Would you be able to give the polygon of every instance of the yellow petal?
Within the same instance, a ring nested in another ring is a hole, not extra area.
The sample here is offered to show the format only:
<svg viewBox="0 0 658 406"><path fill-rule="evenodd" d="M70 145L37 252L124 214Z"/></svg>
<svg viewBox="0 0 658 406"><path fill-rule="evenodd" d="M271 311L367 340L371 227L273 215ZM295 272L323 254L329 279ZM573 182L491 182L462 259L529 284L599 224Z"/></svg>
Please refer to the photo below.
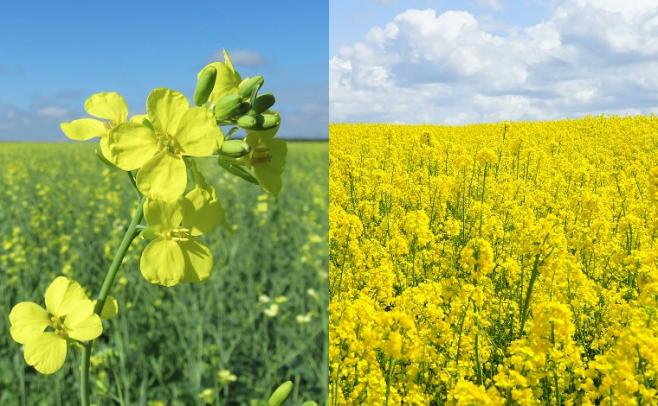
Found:
<svg viewBox="0 0 658 406"><path fill-rule="evenodd" d="M17 342L23 344L41 335L46 327L50 325L49 317L45 309L33 302L20 302L13 307L9 315L10 325L10 333L13 339Z"/></svg>
<svg viewBox="0 0 658 406"><path fill-rule="evenodd" d="M45 296L46 308L48 312L58 317L64 316L70 313L82 302L89 300L83 289L78 283L63 276L60 276L55 279L46 290Z"/></svg>
<svg viewBox="0 0 658 406"><path fill-rule="evenodd" d="M166 88L157 88L150 93L147 99L147 109L148 117L156 131L171 135L175 134L179 123L183 115L189 107L189 103L182 93Z"/></svg>
<svg viewBox="0 0 658 406"><path fill-rule="evenodd" d="M225 211L221 204L214 194L206 190L199 187L195 187L185 195L185 199L191 204L183 204L183 225L191 231L192 235L196 236L207 233L214 229L219 224L228 226L225 215Z"/></svg>
<svg viewBox="0 0 658 406"><path fill-rule="evenodd" d="M124 123L115 127L110 131L108 143L109 154L106 158L120 168L126 171L134 170L141 167L158 152L157 140L152 130L143 125L132 123Z"/></svg>
<svg viewBox="0 0 658 406"><path fill-rule="evenodd" d="M139 191L150 198L168 201L175 201L184 193L187 183L187 175L186 166L183 159L163 151L158 153L142 166L137 175L136 180Z"/></svg>
<svg viewBox="0 0 658 406"><path fill-rule="evenodd" d="M28 342L24 345L24 357L27 364L32 366L39 372L43 374L52 374L61 368L65 360L67 352L67 343L65 339L55 333L47 332L42 334L38 337Z"/></svg>
<svg viewBox="0 0 658 406"><path fill-rule="evenodd" d="M216 81L210 96L209 100L216 101L228 94L237 93L239 85L242 79L239 74L233 69L232 64L227 65L227 64L220 62L215 62L208 65L208 66L212 66L217 70Z"/></svg>
<svg viewBox="0 0 658 406"><path fill-rule="evenodd" d="M118 313L119 309L119 305L117 299L110 295L107 297L100 314L101 320L110 320L115 317ZM94 307L96 303L94 300Z"/></svg>
<svg viewBox="0 0 658 406"><path fill-rule="evenodd" d="M119 94L115 92L103 92L101 93L97 93L88 98L85 103L85 110L91 115L104 119L111 120L115 125L126 121L128 114L128 107L123 97Z"/></svg>
<svg viewBox="0 0 658 406"><path fill-rule="evenodd" d="M68 336L73 339L80 341L90 341L100 336L102 332L102 324L101 319L98 315L94 313L94 302L87 300L83 302L80 302L76 308L64 318L64 323Z"/></svg>
<svg viewBox="0 0 658 406"><path fill-rule="evenodd" d="M148 120L148 115L144 114L137 114L130 117L129 121L138 124L144 124L144 120Z"/></svg>
<svg viewBox="0 0 658 406"><path fill-rule="evenodd" d="M96 137L101 137L107 134L107 129L104 123L98 120L89 118L84 118L71 121L72 122L64 122L60 124L60 127L67 137L74 140L83 141Z"/></svg>
<svg viewBox="0 0 658 406"><path fill-rule="evenodd" d="M99 143L101 155L109 162L108 156L109 157L110 156L109 141L109 136L105 136L101 137Z"/></svg>
<svg viewBox="0 0 658 406"><path fill-rule="evenodd" d="M264 190L270 193L275 196L278 196L282 187L282 181L280 173L275 172L271 170L269 166L262 165L254 166L254 174L260 185Z"/></svg>
<svg viewBox="0 0 658 406"><path fill-rule="evenodd" d="M213 154L217 148L217 141L220 136L220 132L215 122L214 118L207 109L199 107L193 107L186 112L181 119L176 132L175 137L181 146L185 155L194 156L208 156Z"/></svg>
<svg viewBox="0 0 658 406"><path fill-rule="evenodd" d="M140 270L145 279L152 283L167 286L173 286L179 283L184 277L185 261L182 251L177 242L159 237L149 243L143 251L140 261Z"/></svg>
<svg viewBox="0 0 658 406"><path fill-rule="evenodd" d="M179 243L185 259L185 268L184 281L189 282L199 282L208 278L211 273L213 265L213 256L212 252L207 246L200 242L195 240L191 240Z"/></svg>
<svg viewBox="0 0 658 406"><path fill-rule="evenodd" d="M168 230L180 226L183 216L180 203L178 200L172 201L167 201L152 199L147 199L144 205L144 215L150 228L157 232L161 232L163 230Z"/></svg>

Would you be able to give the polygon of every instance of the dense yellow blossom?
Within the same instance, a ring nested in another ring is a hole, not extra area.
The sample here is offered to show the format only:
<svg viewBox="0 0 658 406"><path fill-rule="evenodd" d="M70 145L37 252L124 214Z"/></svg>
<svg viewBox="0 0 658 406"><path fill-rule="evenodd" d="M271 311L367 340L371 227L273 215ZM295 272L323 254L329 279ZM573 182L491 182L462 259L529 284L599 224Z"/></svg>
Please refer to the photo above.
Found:
<svg viewBox="0 0 658 406"><path fill-rule="evenodd" d="M332 125L330 129L330 404L572 405L617 404L657 404L658 342L658 118L651 116L594 118L550 122L507 123L463 126Z"/></svg>

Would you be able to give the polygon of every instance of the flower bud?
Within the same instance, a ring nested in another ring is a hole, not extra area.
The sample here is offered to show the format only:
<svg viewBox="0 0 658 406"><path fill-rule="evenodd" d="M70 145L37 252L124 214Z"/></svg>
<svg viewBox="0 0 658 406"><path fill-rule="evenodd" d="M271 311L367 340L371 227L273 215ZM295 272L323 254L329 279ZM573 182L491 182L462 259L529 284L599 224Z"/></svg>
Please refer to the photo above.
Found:
<svg viewBox="0 0 658 406"><path fill-rule="evenodd" d="M244 115L239 118L238 118L237 122L238 126L244 129L253 129L257 127L258 123L257 116Z"/></svg>
<svg viewBox="0 0 658 406"><path fill-rule="evenodd" d="M262 114L262 120L259 124L261 129L270 129L275 127L279 125L280 121L280 118L278 114L272 114L268 113L266 114Z"/></svg>
<svg viewBox="0 0 658 406"><path fill-rule="evenodd" d="M292 381L287 381L282 384L275 390L271 396L268 401L268 406L278 406L282 405L289 395L293 387Z"/></svg>
<svg viewBox="0 0 658 406"><path fill-rule="evenodd" d="M239 158L246 155L250 152L250 146L242 140L229 140L223 142L220 150L220 154L230 157L235 158Z"/></svg>
<svg viewBox="0 0 658 406"><path fill-rule="evenodd" d="M238 91L239 96L244 99L250 98L254 91L256 91L264 84L264 79L261 75L256 76L245 79L239 84Z"/></svg>
<svg viewBox="0 0 658 406"><path fill-rule="evenodd" d="M237 115L241 108L242 103L240 97L235 94L224 95L215 105L214 108L214 115L217 120L224 120Z"/></svg>
<svg viewBox="0 0 658 406"><path fill-rule="evenodd" d="M255 98L252 108L250 112L253 115L262 113L266 111L275 104L275 99L274 95L270 93L266 93L259 96Z"/></svg>
<svg viewBox="0 0 658 406"><path fill-rule="evenodd" d="M198 73L197 83L194 94L194 102L196 106L202 106L208 99L213 89L217 75L217 71L215 67L211 66L207 66Z"/></svg>
<svg viewBox="0 0 658 406"><path fill-rule="evenodd" d="M244 129L251 130L265 130L273 128L280 124L280 118L278 114L268 113L252 115L246 115L239 118L237 122L238 126Z"/></svg>

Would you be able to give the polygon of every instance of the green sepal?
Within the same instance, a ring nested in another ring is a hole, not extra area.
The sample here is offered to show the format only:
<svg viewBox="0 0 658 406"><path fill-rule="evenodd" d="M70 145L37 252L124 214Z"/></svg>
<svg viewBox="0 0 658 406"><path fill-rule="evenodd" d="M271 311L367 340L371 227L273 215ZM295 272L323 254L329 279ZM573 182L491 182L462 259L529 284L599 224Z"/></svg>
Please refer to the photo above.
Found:
<svg viewBox="0 0 658 406"><path fill-rule="evenodd" d="M95 155L99 158L100 161L109 167L113 168L114 169L118 169L115 165L105 158L100 150L101 149L95 148L94 151Z"/></svg>
<svg viewBox="0 0 658 406"><path fill-rule="evenodd" d="M143 238L148 240L152 240L158 237L159 235L160 234L153 229L149 227L145 227L140 233Z"/></svg>

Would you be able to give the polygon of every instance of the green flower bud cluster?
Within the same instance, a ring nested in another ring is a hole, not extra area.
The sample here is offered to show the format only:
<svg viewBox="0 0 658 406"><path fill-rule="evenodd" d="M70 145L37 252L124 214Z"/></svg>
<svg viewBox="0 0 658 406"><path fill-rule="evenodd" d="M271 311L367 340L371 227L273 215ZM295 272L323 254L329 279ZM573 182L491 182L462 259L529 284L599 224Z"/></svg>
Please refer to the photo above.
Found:
<svg viewBox="0 0 658 406"><path fill-rule="evenodd" d="M213 113L215 118L220 125L234 124L246 130L265 130L277 127L280 121L279 115L269 109L274 105L276 100L272 93L257 94L264 83L264 77L259 75L243 79L234 69L228 53L224 51L225 62L214 62L204 67L197 76L197 84L194 95L195 104L199 106L206 105Z"/></svg>
<svg viewBox="0 0 658 406"><path fill-rule="evenodd" d="M259 93L265 82L263 76L259 75L243 79L235 69L228 53L224 51L224 61L210 63L197 74L197 83L194 95L195 104L206 108L212 114L218 125L232 127L227 132L218 150L219 164L231 173L245 180L259 185L268 192L277 195L281 188L281 175L284 169L287 152L287 147L285 142L275 137L281 123L280 115L271 109L277 100L272 93ZM247 134L238 140L232 137L240 130L244 130Z"/></svg>

